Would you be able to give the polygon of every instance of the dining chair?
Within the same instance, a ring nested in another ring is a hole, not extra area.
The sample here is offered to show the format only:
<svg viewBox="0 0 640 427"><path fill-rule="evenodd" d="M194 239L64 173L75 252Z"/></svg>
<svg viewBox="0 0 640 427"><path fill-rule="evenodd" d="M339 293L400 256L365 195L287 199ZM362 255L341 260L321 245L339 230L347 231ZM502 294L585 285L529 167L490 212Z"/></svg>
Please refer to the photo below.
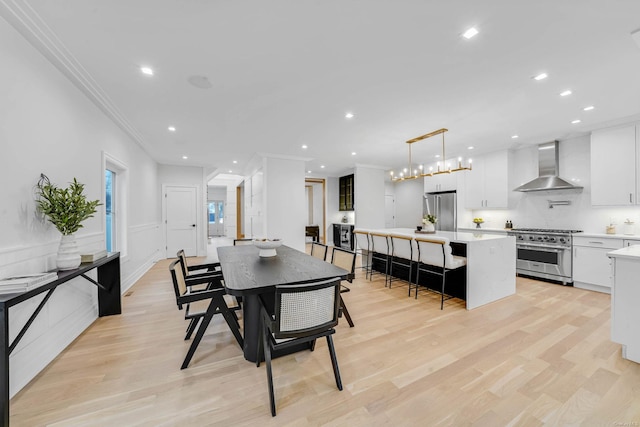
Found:
<svg viewBox="0 0 640 427"><path fill-rule="evenodd" d="M328 252L328 246L317 242L312 242L311 251L311 256L322 260L326 260L327 250Z"/></svg>
<svg viewBox="0 0 640 427"><path fill-rule="evenodd" d="M355 269L356 253L340 248L334 247L331 258L331 264L335 265L348 271L349 273L346 280L351 283L356 275L354 273ZM342 284L342 281L340 287L340 308L351 328L354 324L342 296L343 293L350 292L350 288Z"/></svg>
<svg viewBox="0 0 640 427"><path fill-rule="evenodd" d="M442 237L434 236L429 238L419 237L416 238L419 254L419 260L416 278L416 293L415 298L417 298L420 274L422 272L436 275L441 277L441 286L440 290L441 298L441 311L445 300L454 297L450 296L445 297L446 274L450 272L466 266L466 258L453 255L449 239Z"/></svg>
<svg viewBox="0 0 640 427"><path fill-rule="evenodd" d="M263 356L266 363L269 395L272 416L276 416L276 411L272 367L272 351L286 349L301 343L309 342L311 351L315 349L315 339L326 337L337 388L342 391L342 384L335 350L332 338L338 321L340 294L340 278L336 278L308 283L276 286L275 295L275 304L270 304L260 297L261 322L259 343L256 364L259 368Z"/></svg>
<svg viewBox="0 0 640 427"><path fill-rule="evenodd" d="M191 321L195 320L196 325L200 319L200 325L193 340L181 367L181 369L187 368L212 318L216 314L221 314L224 318L240 347L242 349L244 344L242 336L239 329L239 323L235 314L228 306L224 298L225 290L223 286L211 287L207 287L206 289L196 290L189 289L183 273L183 267L179 264L183 261L179 258L170 264L169 269L171 274L178 307L181 311L185 305L188 308L190 304L198 301L209 301L209 305L205 311L201 313L192 313L190 319ZM195 282L200 280L204 283L208 283L212 278L204 276L193 281Z"/></svg>
<svg viewBox="0 0 640 427"><path fill-rule="evenodd" d="M187 278L194 275L211 274L215 273L220 274L221 271L219 262L203 264L193 265L189 265L187 261L187 257L185 253L184 249L180 249L177 253L177 257L182 260L183 273L186 279Z"/></svg>
<svg viewBox="0 0 640 427"><path fill-rule="evenodd" d="M356 241L356 253L360 253L361 257L361 269L365 269L365 279L368 278L371 271L371 259L370 240L369 231L362 229L354 229L353 233L355 237Z"/></svg>
<svg viewBox="0 0 640 427"><path fill-rule="evenodd" d="M369 277L371 281L374 273L385 274L385 287L387 286L389 279L389 258L391 253L388 233L372 232L370 233L371 243L371 252L372 250L371 261L372 265ZM373 268L376 261L384 265L384 273L377 271Z"/></svg>
<svg viewBox="0 0 640 427"><path fill-rule="evenodd" d="M177 257L182 260L181 264L187 285L190 289L204 289L209 288L224 287L222 277L221 267L219 262L189 266L187 263L187 258L183 249L177 251ZM186 332L185 340L189 340L195 328L198 322L197 316L191 320ZM233 300L234 311L240 311L242 301L241 297L227 296ZM212 276L210 282L202 281L201 278L205 276ZM188 304L185 317L189 314L190 308ZM195 281L198 283L194 285Z"/></svg>
<svg viewBox="0 0 640 427"><path fill-rule="evenodd" d="M413 236L401 234L393 233L389 235L391 246L391 252L389 270L389 286L391 289L391 285L394 280L401 280L398 273L394 273L394 267L406 271L407 275L408 289L408 296L411 296L413 272L413 267L417 259L417 249L414 255L414 241Z"/></svg>

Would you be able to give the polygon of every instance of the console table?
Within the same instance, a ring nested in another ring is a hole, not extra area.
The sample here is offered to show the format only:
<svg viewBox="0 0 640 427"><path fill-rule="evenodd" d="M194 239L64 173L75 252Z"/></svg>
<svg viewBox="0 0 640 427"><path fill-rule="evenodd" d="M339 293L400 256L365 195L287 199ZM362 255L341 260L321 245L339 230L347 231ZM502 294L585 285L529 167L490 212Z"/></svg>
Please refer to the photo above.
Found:
<svg viewBox="0 0 640 427"><path fill-rule="evenodd" d="M121 290L120 267L120 255L118 251L94 262L81 264L79 268L73 270L59 271L57 279L26 292L6 294L0 294L0 413L0 425L9 426L9 356L15 348L57 287L77 277L82 277L98 287L98 298L99 316L104 316L121 314ZM9 343L9 308L45 292L45 296L13 341ZM97 281L85 275L90 271L97 268Z"/></svg>

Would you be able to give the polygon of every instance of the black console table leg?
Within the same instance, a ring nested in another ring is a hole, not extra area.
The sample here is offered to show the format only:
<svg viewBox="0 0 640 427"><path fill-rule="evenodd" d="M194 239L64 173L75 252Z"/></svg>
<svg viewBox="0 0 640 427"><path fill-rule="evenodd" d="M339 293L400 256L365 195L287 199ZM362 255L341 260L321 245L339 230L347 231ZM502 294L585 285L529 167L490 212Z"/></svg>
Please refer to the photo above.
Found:
<svg viewBox="0 0 640 427"><path fill-rule="evenodd" d="M97 268L98 274L98 282L106 289L98 288L98 294L99 316L104 316L121 314L121 290L120 269L119 256L109 262L102 265Z"/></svg>
<svg viewBox="0 0 640 427"><path fill-rule="evenodd" d="M9 426L9 346L8 307L0 307L0 350L2 354L0 356L0 374L2 377L0 380L0 425L5 426Z"/></svg>

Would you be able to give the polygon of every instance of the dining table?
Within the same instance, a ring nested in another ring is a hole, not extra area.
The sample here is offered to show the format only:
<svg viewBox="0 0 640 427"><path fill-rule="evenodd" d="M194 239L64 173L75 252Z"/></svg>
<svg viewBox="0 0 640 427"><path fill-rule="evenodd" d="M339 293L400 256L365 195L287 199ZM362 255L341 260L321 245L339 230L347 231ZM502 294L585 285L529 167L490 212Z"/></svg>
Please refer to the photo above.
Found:
<svg viewBox="0 0 640 427"><path fill-rule="evenodd" d="M278 247L275 256L267 257L260 257L258 248L252 245L218 247L217 252L227 294L242 298L244 345L243 351L245 359L256 362L260 327L260 299L273 300L276 286L299 284L335 278L346 279L350 272L327 262L285 245ZM273 354L277 357L292 351L280 354ZM292 349L297 352L302 349Z"/></svg>

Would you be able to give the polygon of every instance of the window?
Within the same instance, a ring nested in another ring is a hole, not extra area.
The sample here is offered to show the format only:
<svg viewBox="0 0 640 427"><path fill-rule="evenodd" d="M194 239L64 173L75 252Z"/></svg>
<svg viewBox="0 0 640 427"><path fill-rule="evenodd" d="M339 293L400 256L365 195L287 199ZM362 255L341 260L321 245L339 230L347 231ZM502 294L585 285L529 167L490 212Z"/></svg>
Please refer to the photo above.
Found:
<svg viewBox="0 0 640 427"><path fill-rule="evenodd" d="M123 163L103 151L104 188L105 228L105 246L108 252L120 252L122 258L126 257L127 253L127 204L128 182L128 167Z"/></svg>
<svg viewBox="0 0 640 427"><path fill-rule="evenodd" d="M116 238L117 234L115 231L117 228L115 210L115 189L116 173L106 168L105 173L105 207L106 229L105 234L107 252L113 252L116 247Z"/></svg>

